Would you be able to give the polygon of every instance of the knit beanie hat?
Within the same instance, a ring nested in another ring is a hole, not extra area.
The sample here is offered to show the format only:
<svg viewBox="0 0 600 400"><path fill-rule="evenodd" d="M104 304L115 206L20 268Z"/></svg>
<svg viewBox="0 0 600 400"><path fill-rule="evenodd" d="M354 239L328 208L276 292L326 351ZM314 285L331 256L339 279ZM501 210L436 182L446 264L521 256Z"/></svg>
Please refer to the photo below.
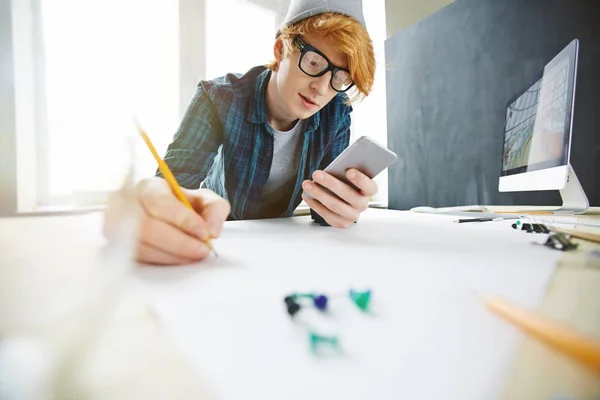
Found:
<svg viewBox="0 0 600 400"><path fill-rule="evenodd" d="M362 0L292 0L286 17L281 27L286 27L292 25L312 16L330 12L342 14L355 19L367 30L363 14ZM276 36L280 36L280 30L278 30Z"/></svg>

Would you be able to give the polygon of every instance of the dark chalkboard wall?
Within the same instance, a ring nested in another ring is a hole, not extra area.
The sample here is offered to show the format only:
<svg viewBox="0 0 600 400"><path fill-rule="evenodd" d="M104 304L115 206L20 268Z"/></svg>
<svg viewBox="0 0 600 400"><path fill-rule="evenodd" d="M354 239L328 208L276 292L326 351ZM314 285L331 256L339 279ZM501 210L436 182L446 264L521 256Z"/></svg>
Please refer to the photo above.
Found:
<svg viewBox="0 0 600 400"><path fill-rule="evenodd" d="M438 207L471 204L526 205L560 205L560 197L557 191L498 193L506 102L574 38L580 39L580 48L571 158L573 167L592 205L600 206L600 0L458 0L442 10L389 38L386 42L387 83L388 145L400 158L389 170L389 208L404 209L421 205Z"/></svg>

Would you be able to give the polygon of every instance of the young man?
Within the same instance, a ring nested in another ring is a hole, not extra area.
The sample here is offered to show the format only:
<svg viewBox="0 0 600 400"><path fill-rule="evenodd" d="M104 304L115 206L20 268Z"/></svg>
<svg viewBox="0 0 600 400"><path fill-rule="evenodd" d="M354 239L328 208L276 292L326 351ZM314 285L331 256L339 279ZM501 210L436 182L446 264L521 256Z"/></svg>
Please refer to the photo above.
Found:
<svg viewBox="0 0 600 400"><path fill-rule="evenodd" d="M313 218L335 227L349 228L367 207L369 198L377 192L376 183L357 170L348 170L347 177L360 191L355 190L322 170L349 145L351 101L369 94L374 80L375 64L372 43L365 27L361 0L293 0L284 24L277 34L274 46L274 61L265 67L255 67L243 75L230 74L211 81L202 81L166 153L165 159L197 212L189 210L175 198L164 181L159 177L141 182L137 188L137 198L143 215L137 256L139 261L158 264L180 264L201 260L210 253L204 242L209 237L219 237L225 219L247 219L291 216L303 198L310 207ZM327 193L314 183L310 178L339 195L340 199Z"/></svg>

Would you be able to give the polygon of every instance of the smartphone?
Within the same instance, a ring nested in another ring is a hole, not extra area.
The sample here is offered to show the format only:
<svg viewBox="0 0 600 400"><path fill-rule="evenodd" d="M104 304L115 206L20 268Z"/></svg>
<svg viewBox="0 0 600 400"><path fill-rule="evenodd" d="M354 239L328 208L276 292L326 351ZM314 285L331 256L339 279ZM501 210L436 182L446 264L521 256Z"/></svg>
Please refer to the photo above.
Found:
<svg viewBox="0 0 600 400"><path fill-rule="evenodd" d="M346 171L352 168L356 169L372 179L395 162L397 158L397 154L368 137L362 136L346 149L323 170L357 190L360 190L346 178ZM330 190L320 185L328 193L333 194ZM306 197L311 198L310 194L305 192Z"/></svg>

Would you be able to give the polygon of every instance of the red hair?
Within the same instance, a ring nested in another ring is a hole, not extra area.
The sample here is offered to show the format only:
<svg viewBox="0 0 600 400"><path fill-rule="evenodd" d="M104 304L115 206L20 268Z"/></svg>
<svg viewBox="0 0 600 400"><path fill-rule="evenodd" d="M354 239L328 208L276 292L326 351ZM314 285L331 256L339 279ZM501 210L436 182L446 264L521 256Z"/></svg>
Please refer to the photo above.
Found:
<svg viewBox="0 0 600 400"><path fill-rule="evenodd" d="M303 20L291 26L282 28L280 38L282 40L287 54L293 54L299 51L293 44L294 38L298 35L308 34L322 37L334 46L336 50L348 56L350 74L355 84L354 92L350 97L352 101L369 95L373 86L376 65L372 41L366 29L355 19L338 13L324 13ZM273 61L265 66L271 69L277 68L279 62Z"/></svg>

